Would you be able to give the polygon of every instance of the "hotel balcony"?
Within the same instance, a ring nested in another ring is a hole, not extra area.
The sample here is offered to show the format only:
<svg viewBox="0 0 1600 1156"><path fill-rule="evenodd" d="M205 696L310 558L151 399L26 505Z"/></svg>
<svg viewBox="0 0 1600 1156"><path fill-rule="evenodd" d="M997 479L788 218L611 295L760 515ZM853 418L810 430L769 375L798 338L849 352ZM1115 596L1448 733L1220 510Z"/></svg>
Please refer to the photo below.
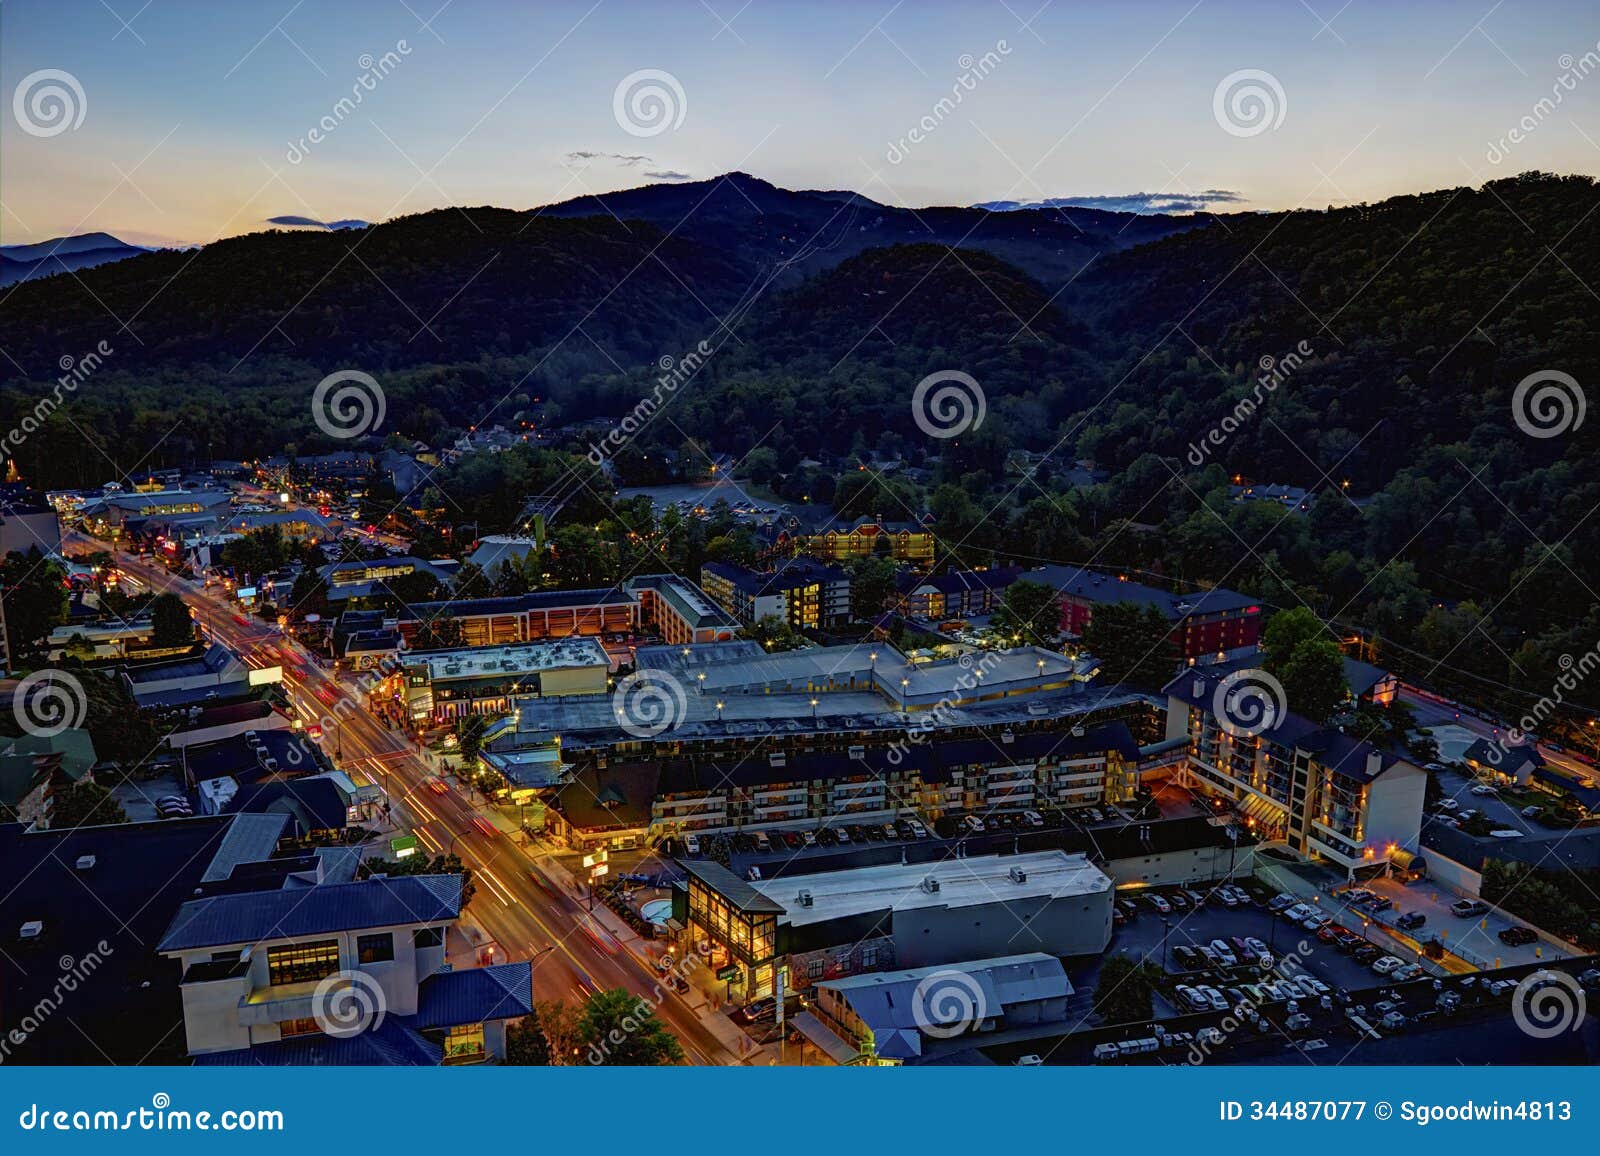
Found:
<svg viewBox="0 0 1600 1156"><path fill-rule="evenodd" d="M317 1010L315 994L322 983L329 982L329 991L323 1002L341 989L351 987L349 976L337 976L331 980L313 980L256 988L240 999L238 1006L240 1025L250 1027L293 1020L312 1018Z"/></svg>

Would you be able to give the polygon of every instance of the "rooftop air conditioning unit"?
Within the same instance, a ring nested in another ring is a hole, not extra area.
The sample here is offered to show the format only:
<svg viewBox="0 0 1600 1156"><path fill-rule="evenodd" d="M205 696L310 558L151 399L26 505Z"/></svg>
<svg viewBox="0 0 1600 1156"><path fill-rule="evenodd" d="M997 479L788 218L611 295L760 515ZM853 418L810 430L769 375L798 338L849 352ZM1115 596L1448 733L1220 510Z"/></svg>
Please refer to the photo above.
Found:
<svg viewBox="0 0 1600 1156"><path fill-rule="evenodd" d="M940 884L936 878L932 876L927 876L921 881L920 888L924 893L931 894L937 894L940 890Z"/></svg>
<svg viewBox="0 0 1600 1156"><path fill-rule="evenodd" d="M24 940L37 939L43 934L43 922L35 919L22 924L20 931L20 938Z"/></svg>
<svg viewBox="0 0 1600 1156"><path fill-rule="evenodd" d="M865 755L865 749L864 745L853 745L847 748L848 757L855 760L863 759Z"/></svg>
<svg viewBox="0 0 1600 1156"><path fill-rule="evenodd" d="M1201 677L1196 677L1193 682L1193 694L1196 699L1200 699L1204 697L1205 693L1205 680Z"/></svg>
<svg viewBox="0 0 1600 1156"><path fill-rule="evenodd" d="M801 907L809 908L813 906L813 898L812 893L808 890L801 890L798 894L797 899Z"/></svg>
<svg viewBox="0 0 1600 1156"><path fill-rule="evenodd" d="M787 760L786 753L776 752L769 755L769 765L773 767L782 767L786 765Z"/></svg>
<svg viewBox="0 0 1600 1156"><path fill-rule="evenodd" d="M96 865L97 859L95 855L84 855L77 858L75 862L75 870L82 872L87 871L91 869Z"/></svg>
<svg viewBox="0 0 1600 1156"><path fill-rule="evenodd" d="M1011 867L1008 872L1008 878L1013 882L1019 884L1026 882L1027 878L1026 872L1018 867Z"/></svg>
<svg viewBox="0 0 1600 1156"><path fill-rule="evenodd" d="M1006 744L1014 743L1014 733L1009 727L1001 732L1001 743Z"/></svg>
<svg viewBox="0 0 1600 1156"><path fill-rule="evenodd" d="M1071 736L1075 738L1083 738L1085 735L1085 728L1080 725L1072 727L1070 731Z"/></svg>

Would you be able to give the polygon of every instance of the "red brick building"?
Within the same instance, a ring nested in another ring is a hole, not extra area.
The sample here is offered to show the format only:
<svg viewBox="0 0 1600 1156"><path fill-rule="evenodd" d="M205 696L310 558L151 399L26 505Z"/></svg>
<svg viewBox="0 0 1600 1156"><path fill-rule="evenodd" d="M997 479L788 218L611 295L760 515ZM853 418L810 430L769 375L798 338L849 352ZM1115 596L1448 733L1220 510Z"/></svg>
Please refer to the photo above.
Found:
<svg viewBox="0 0 1600 1156"><path fill-rule="evenodd" d="M1068 637L1080 637L1098 605L1132 602L1141 606L1154 606L1173 623L1172 639L1186 664L1205 664L1251 654L1259 647L1263 608L1247 596L1221 588L1193 594L1179 594L1142 584L1071 567L1049 566L1022 574L1021 579L1050 585L1057 590L1061 608L1060 628Z"/></svg>

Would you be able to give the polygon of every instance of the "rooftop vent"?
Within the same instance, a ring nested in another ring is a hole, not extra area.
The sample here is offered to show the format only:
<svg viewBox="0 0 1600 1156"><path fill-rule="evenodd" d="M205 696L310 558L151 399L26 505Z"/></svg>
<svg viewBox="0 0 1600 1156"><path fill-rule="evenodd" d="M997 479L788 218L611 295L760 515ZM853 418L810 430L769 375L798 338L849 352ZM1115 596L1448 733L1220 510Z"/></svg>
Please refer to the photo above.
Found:
<svg viewBox="0 0 1600 1156"><path fill-rule="evenodd" d="M924 893L931 894L937 894L940 890L940 885L937 879L931 875L926 877L921 881L920 888Z"/></svg>
<svg viewBox="0 0 1600 1156"><path fill-rule="evenodd" d="M1027 878L1027 874L1023 869L1013 866L1008 870L1008 878L1014 883L1020 884L1026 882Z"/></svg>
<svg viewBox="0 0 1600 1156"><path fill-rule="evenodd" d="M1014 742L1014 733L1011 728L1007 728L1001 732L1001 740L1003 744L1009 744Z"/></svg>
<svg viewBox="0 0 1600 1156"><path fill-rule="evenodd" d="M43 933L43 922L35 919L22 924L20 931L20 938L24 940L38 939Z"/></svg>
<svg viewBox="0 0 1600 1156"><path fill-rule="evenodd" d="M77 858L75 862L75 869L81 872L87 871L95 867L97 860L95 855L84 855Z"/></svg>
<svg viewBox="0 0 1600 1156"><path fill-rule="evenodd" d="M812 893L808 890L801 890L798 894L797 899L801 907L809 908L813 906L813 898Z"/></svg>
<svg viewBox="0 0 1600 1156"><path fill-rule="evenodd" d="M1197 676L1193 681L1193 694L1196 699L1204 698L1205 690L1206 686L1204 678Z"/></svg>
<svg viewBox="0 0 1600 1156"><path fill-rule="evenodd" d="M1366 761L1366 773L1369 778L1378 775L1382 769L1383 763L1383 757L1381 751L1373 750L1368 753Z"/></svg>

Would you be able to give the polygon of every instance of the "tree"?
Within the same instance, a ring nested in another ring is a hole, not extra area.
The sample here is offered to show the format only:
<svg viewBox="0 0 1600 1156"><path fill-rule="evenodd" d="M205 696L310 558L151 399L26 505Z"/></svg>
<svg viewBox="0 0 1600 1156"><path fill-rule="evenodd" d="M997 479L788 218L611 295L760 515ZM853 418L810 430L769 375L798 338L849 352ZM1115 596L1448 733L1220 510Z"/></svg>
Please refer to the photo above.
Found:
<svg viewBox="0 0 1600 1156"><path fill-rule="evenodd" d="M533 1012L519 1020L507 1025L505 1060L507 1064L525 1066L548 1066L552 1063L549 1042L540 1025L537 1004Z"/></svg>
<svg viewBox="0 0 1600 1156"><path fill-rule="evenodd" d="M1094 1008L1102 1023L1108 1025L1132 1023L1150 1019L1152 1012L1152 999L1157 980L1163 977L1161 968L1146 961L1136 961L1123 952L1105 959L1100 971L1094 999Z"/></svg>
<svg viewBox="0 0 1600 1156"><path fill-rule="evenodd" d="M52 629L66 621L68 606L65 571L57 564L43 560L36 549L26 554L13 551L0 564L0 598L3 602L5 625L13 652L12 659L38 653Z"/></svg>
<svg viewBox="0 0 1600 1156"><path fill-rule="evenodd" d="M1270 618L1263 633L1262 644L1266 652L1265 668L1276 676L1300 643L1332 637L1317 616L1304 606L1277 612Z"/></svg>
<svg viewBox="0 0 1600 1156"><path fill-rule="evenodd" d="M895 592L895 582L898 571L897 564L891 559L873 557L857 559L851 566L851 589L850 602L852 618L858 621L868 621L883 613Z"/></svg>
<svg viewBox="0 0 1600 1156"><path fill-rule="evenodd" d="M190 645L194 640L194 623L188 607L176 594L164 592L155 596L150 605L153 627L153 644L160 649Z"/></svg>
<svg viewBox="0 0 1600 1156"><path fill-rule="evenodd" d="M589 1062L597 1066L661 1066L683 1062L684 1054L680 1043L655 1015L653 1006L645 999L622 988L614 988L593 995L584 1007L580 1021L580 1029Z"/></svg>
<svg viewBox="0 0 1600 1156"><path fill-rule="evenodd" d="M1000 605L991 618L995 633L1011 645L1032 645L1053 648L1060 637L1060 611L1056 591L1047 584L1019 579L1007 587Z"/></svg>
<svg viewBox="0 0 1600 1156"><path fill-rule="evenodd" d="M49 826L54 829L68 829L84 826L123 824L130 821L121 804L113 798L108 788L88 779L54 790Z"/></svg>
<svg viewBox="0 0 1600 1156"><path fill-rule="evenodd" d="M483 735L490 721L483 715L471 715L457 719L455 730L458 741L458 747L465 764L475 761L481 749Z"/></svg>
<svg viewBox="0 0 1600 1156"><path fill-rule="evenodd" d="M806 644L805 639L798 634L787 620L769 614L740 632L741 637L759 642L765 650L775 653L803 648Z"/></svg>
<svg viewBox="0 0 1600 1156"><path fill-rule="evenodd" d="M1324 722L1348 697L1349 693L1344 674L1343 656L1336 644L1327 640L1313 639L1299 642L1285 662L1277 663L1276 675L1283 687L1288 709L1316 722Z"/></svg>
<svg viewBox="0 0 1600 1156"><path fill-rule="evenodd" d="M1099 660L1101 676L1104 681L1124 684L1149 691L1159 690L1170 680L1178 664L1178 650L1172 639L1172 624L1153 606L1141 607L1131 601L1096 606L1082 636L1083 646Z"/></svg>
<svg viewBox="0 0 1600 1156"><path fill-rule="evenodd" d="M316 569L309 566L296 577L292 588L287 613L293 621L302 622L312 613L324 619L330 615L330 604L327 585Z"/></svg>
<svg viewBox="0 0 1600 1156"><path fill-rule="evenodd" d="M362 861L358 869L358 876L363 879L378 874L393 876L446 875L455 874L462 876L462 904L463 910L469 904L476 890L471 869L465 867L456 854L441 854L431 857L425 854L413 854L404 858L394 860L369 858Z"/></svg>
<svg viewBox="0 0 1600 1156"><path fill-rule="evenodd" d="M460 647L465 644L464 631L459 621L447 614L441 614L423 619L413 642L413 649L420 650L445 649Z"/></svg>

